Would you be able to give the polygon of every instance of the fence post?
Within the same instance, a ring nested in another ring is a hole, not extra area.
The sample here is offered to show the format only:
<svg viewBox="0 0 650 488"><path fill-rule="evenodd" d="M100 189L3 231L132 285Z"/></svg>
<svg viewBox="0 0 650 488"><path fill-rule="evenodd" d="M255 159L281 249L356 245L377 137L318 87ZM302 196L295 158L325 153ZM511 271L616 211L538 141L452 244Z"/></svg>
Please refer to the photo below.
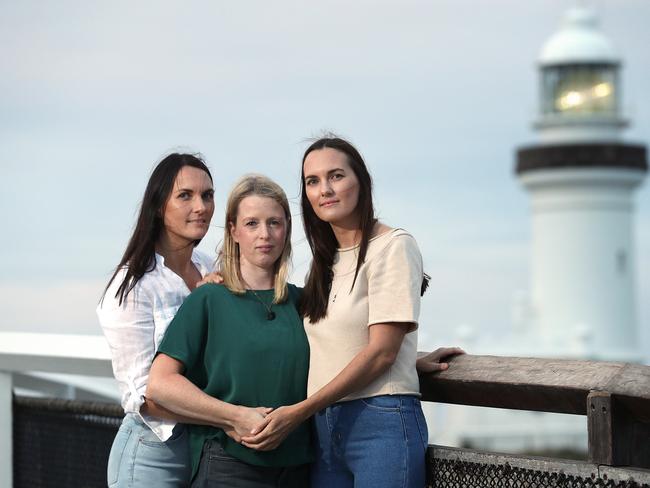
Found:
<svg viewBox="0 0 650 488"><path fill-rule="evenodd" d="M589 461L602 465L615 466L632 466L650 469L650 423L638 418L608 392L598 391L591 391L587 398L588 438Z"/></svg>
<svg viewBox="0 0 650 488"><path fill-rule="evenodd" d="M12 446L13 436L13 424L12 420L13 414L12 375L10 372L0 371L0 486L9 487L13 487L13 450Z"/></svg>

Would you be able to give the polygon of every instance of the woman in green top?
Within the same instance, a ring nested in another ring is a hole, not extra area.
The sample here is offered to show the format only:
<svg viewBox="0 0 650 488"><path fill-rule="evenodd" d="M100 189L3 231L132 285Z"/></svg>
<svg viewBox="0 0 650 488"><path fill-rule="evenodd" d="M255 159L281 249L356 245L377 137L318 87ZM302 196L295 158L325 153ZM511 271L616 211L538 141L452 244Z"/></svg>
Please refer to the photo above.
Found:
<svg viewBox="0 0 650 488"><path fill-rule="evenodd" d="M200 419L210 425L191 425L189 429L194 487L228 486L233 487L304 487L309 485L309 463L312 459L309 427L303 423L275 450L263 452L241 446L241 438L263 422L265 416L273 408L298 402L305 398L309 359L309 345L296 307L299 290L286 282L291 251L291 222L288 201L282 189L266 177L253 175L245 177L235 186L228 199L224 232L224 245L218 262L225 284L208 284L198 288L190 294L169 326L151 368L146 397L179 415Z"/></svg>

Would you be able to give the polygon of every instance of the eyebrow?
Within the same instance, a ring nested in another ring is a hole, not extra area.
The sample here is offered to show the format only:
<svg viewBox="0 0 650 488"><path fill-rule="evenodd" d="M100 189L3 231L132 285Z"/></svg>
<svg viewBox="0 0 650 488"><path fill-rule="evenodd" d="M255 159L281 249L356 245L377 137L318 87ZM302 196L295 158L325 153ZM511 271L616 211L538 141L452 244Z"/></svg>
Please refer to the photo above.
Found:
<svg viewBox="0 0 650 488"><path fill-rule="evenodd" d="M337 171L340 171L345 172L345 169L343 168L336 168L329 170L327 173L328 175L333 173ZM305 175L305 179L307 179L313 177L318 177L315 175L311 175Z"/></svg>
<svg viewBox="0 0 650 488"><path fill-rule="evenodd" d="M180 188L174 191L178 192L176 193L185 192L194 193L194 190L189 188ZM210 188L202 190L201 189L201 193L210 192L214 192L214 188Z"/></svg>

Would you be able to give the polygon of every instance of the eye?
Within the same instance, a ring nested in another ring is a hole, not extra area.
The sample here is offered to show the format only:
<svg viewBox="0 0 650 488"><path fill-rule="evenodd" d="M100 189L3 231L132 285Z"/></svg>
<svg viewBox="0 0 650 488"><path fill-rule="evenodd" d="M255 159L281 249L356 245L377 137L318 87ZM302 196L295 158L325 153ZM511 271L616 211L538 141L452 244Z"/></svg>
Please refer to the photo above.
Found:
<svg viewBox="0 0 650 488"><path fill-rule="evenodd" d="M255 220L249 220L251 221L247 221L244 225L250 227L254 227L259 223Z"/></svg>
<svg viewBox="0 0 650 488"><path fill-rule="evenodd" d="M270 225L273 226L279 226L283 223L278 219L274 219L270 221Z"/></svg>
<svg viewBox="0 0 650 488"><path fill-rule="evenodd" d="M311 186L317 183L318 182L317 178L307 178L305 182L306 186Z"/></svg>
<svg viewBox="0 0 650 488"><path fill-rule="evenodd" d="M181 191L177 196L177 198L184 200L186 200L190 198L190 196L189 192L185 191Z"/></svg>
<svg viewBox="0 0 650 488"><path fill-rule="evenodd" d="M204 192L202 195L203 200L208 201L213 201L214 197L214 191L212 190L211 190Z"/></svg>
<svg viewBox="0 0 650 488"><path fill-rule="evenodd" d="M337 181L335 180L339 180L343 178L344 178L345 175L341 173L334 173L331 177L331 179Z"/></svg>

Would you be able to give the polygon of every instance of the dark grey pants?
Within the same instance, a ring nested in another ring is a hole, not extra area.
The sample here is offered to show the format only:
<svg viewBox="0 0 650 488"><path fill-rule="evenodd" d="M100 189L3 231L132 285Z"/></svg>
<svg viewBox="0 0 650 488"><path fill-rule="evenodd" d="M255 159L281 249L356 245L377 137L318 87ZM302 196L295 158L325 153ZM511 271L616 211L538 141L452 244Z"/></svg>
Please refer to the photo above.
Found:
<svg viewBox="0 0 650 488"><path fill-rule="evenodd" d="M202 453L199 467L191 488L310 488L310 464L295 466L277 468L257 466L246 463L226 453L217 441L206 441Z"/></svg>

